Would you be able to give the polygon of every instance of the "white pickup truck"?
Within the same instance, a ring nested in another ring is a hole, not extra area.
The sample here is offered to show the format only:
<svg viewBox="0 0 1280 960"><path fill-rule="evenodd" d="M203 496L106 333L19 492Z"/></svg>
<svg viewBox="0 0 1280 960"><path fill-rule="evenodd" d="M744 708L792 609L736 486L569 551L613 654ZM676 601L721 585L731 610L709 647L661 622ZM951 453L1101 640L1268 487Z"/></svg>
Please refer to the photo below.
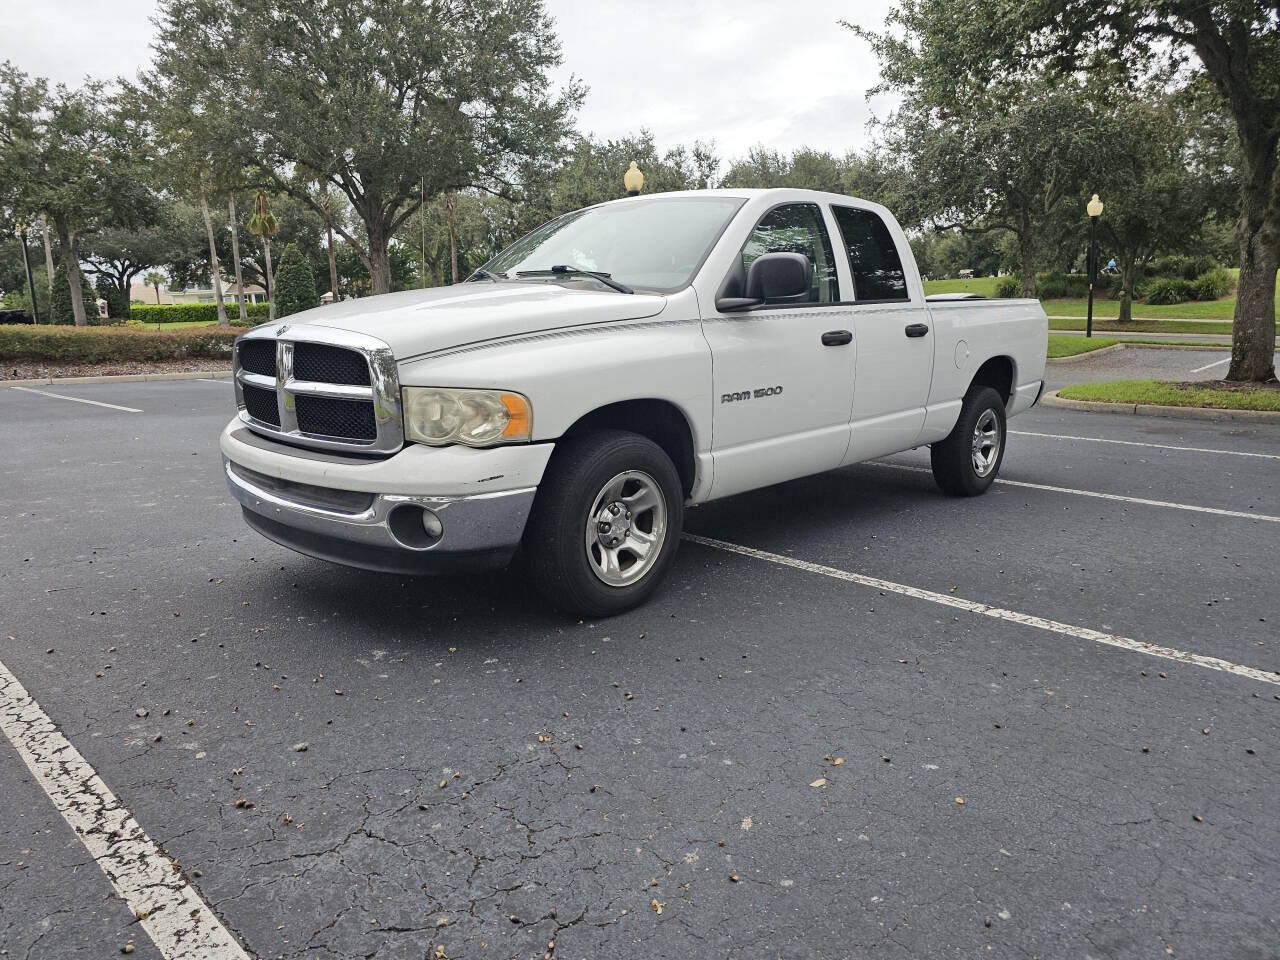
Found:
<svg viewBox="0 0 1280 960"><path fill-rule="evenodd" d="M631 197L566 214L532 231L458 285L342 302L253 329L237 341L234 364L238 413L220 437L226 478L250 525L268 538L310 556L373 570L419 573L505 566L519 551L535 584L560 609L589 617L616 613L642 602L666 575L678 547L686 506L929 444L936 481L949 495L979 495L994 481L1006 446L1006 418L1032 407L1043 391L1047 319L1037 301L926 297L906 238L886 208L854 198L810 191L725 189Z"/></svg>

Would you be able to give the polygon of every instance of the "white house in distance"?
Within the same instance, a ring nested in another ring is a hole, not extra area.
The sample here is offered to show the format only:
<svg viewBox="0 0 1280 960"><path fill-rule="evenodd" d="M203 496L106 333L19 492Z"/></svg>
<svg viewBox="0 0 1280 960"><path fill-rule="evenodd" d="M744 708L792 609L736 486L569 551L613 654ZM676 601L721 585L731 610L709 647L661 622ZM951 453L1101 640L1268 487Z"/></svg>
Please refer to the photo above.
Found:
<svg viewBox="0 0 1280 960"><path fill-rule="evenodd" d="M135 281L130 287L130 301L134 303L167 305L178 304L215 303L215 294L212 288L187 288L180 292L169 291L164 284L160 285L158 299L156 288ZM246 284L244 294L247 305L267 302L266 290L256 284ZM234 307L238 301L234 283L224 282L223 289L224 302L230 307Z"/></svg>

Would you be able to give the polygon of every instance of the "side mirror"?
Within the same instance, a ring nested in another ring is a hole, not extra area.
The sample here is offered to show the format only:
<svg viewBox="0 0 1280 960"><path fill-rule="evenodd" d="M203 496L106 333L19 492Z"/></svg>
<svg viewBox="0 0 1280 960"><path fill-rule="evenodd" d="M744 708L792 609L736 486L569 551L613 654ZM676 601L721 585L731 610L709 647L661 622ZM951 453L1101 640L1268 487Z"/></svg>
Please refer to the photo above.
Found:
<svg viewBox="0 0 1280 960"><path fill-rule="evenodd" d="M740 272L736 285L742 284L743 296L720 296L716 302L716 308L722 312L729 312L755 306L769 300L781 300L807 294L811 288L813 268L810 260L802 254L777 252L762 255L752 262L743 283Z"/></svg>
<svg viewBox="0 0 1280 960"><path fill-rule="evenodd" d="M789 298L807 294L811 288L813 268L810 260L802 254L778 252L761 255L753 262L748 270L745 297L764 301Z"/></svg>

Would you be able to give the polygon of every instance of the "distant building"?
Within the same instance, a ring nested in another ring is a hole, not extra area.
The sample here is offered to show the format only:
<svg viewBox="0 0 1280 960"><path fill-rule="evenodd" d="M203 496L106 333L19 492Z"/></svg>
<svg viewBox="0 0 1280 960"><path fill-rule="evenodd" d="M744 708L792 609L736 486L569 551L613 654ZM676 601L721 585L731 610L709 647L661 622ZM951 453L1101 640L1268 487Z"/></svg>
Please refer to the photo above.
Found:
<svg viewBox="0 0 1280 960"><path fill-rule="evenodd" d="M170 291L161 283L159 291L159 301L161 305L174 304L215 303L215 294L212 288L192 287L179 292ZM146 304L157 304L156 288L135 282L131 285L130 294L131 302ZM245 284L245 303L254 304L266 302L267 298L265 289L256 284ZM237 302L235 284L224 281L223 290L224 303L233 308Z"/></svg>

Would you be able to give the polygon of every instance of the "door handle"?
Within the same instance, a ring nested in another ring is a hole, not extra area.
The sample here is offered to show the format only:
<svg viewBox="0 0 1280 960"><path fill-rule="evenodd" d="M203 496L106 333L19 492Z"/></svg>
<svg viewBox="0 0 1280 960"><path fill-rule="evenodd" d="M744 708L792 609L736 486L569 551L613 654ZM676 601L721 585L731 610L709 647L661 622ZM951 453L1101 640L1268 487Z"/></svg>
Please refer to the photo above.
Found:
<svg viewBox="0 0 1280 960"><path fill-rule="evenodd" d="M821 341L824 346L837 346L846 345L852 342L853 338L852 332L845 330L828 331L822 335Z"/></svg>
<svg viewBox="0 0 1280 960"><path fill-rule="evenodd" d="M905 335L909 338L918 338L927 335L929 331L929 325L922 323L915 323L905 326Z"/></svg>

